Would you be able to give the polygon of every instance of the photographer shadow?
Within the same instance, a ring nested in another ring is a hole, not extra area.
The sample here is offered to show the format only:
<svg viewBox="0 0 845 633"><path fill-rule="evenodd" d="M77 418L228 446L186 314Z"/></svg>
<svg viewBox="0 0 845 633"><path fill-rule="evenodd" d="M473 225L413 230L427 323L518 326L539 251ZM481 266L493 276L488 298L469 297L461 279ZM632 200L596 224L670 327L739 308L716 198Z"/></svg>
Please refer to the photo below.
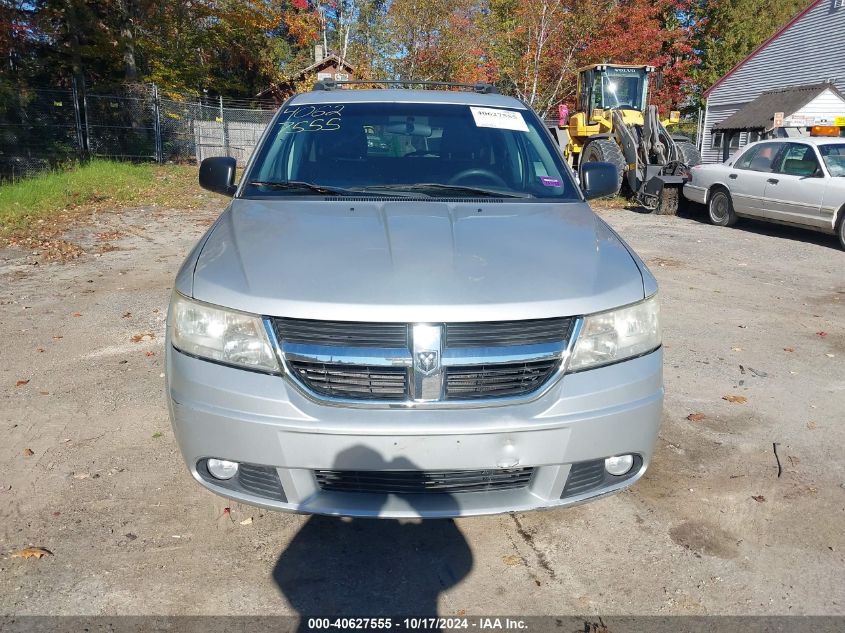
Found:
<svg viewBox="0 0 845 633"><path fill-rule="evenodd" d="M436 617L439 594L458 584L471 570L473 561L470 546L452 519L413 520L340 518L315 515L311 516L280 556L273 570L273 579L291 605L301 617L300 628L305 631L306 617L369 617L410 615L421 617ZM353 465L366 464L366 470L420 470L404 457L385 462L377 452L358 445L338 455L335 465L337 470L356 469ZM389 494L370 494L368 506L376 517L388 501ZM449 493L437 493L438 507L448 512L458 508L455 498ZM400 496L417 511L427 493Z"/></svg>

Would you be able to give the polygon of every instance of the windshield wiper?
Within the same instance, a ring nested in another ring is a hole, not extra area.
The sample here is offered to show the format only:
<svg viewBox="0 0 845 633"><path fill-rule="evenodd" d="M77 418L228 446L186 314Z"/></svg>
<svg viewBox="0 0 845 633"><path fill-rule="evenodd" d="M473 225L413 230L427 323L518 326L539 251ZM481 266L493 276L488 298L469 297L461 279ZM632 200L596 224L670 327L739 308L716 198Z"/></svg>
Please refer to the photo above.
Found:
<svg viewBox="0 0 845 633"><path fill-rule="evenodd" d="M250 185L255 186L266 187L275 190L289 190L302 189L325 195L353 195L353 192L345 189L333 187L300 181L257 181L249 181Z"/></svg>
<svg viewBox="0 0 845 633"><path fill-rule="evenodd" d="M455 191L479 195L494 197L519 198L529 198L534 196L528 193L515 193L474 187L436 183L418 183L416 184L388 184L368 186L363 188L364 191L378 190L401 191L421 191L432 190Z"/></svg>

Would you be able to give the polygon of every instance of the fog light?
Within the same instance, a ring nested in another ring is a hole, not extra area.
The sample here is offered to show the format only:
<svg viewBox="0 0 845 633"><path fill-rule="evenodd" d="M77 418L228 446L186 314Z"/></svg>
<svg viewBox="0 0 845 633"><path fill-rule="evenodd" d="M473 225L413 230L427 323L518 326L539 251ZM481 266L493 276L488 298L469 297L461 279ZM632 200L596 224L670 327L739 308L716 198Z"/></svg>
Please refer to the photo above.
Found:
<svg viewBox="0 0 845 633"><path fill-rule="evenodd" d="M610 457L605 460L605 468L608 473L615 476L621 476L627 474L632 468L634 461L633 455L628 454L624 455Z"/></svg>
<svg viewBox="0 0 845 633"><path fill-rule="evenodd" d="M227 480L232 478L238 471L238 463L231 461L212 458L207 460L207 468L210 474L214 477L221 480Z"/></svg>

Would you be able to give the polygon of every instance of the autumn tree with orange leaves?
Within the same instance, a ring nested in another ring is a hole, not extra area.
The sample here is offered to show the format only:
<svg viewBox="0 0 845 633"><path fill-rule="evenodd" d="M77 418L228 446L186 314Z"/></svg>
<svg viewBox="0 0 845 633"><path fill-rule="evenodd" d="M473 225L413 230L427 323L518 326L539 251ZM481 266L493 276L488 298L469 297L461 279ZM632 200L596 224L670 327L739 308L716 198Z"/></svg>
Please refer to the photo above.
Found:
<svg viewBox="0 0 845 633"><path fill-rule="evenodd" d="M164 93L204 93L249 98L274 81L292 75L314 61L315 43L347 58L360 78L391 78L470 82L481 80L496 82L501 91L521 98L546 116L561 103L573 103L578 69L588 64L603 62L650 64L664 69L664 87L652 97L664 111L670 107L695 107L700 92L810 0L204 0L197 2L162 2L158 0L0 0L0 90L13 95L18 86L67 86L73 77L101 88L133 83L156 82Z"/></svg>

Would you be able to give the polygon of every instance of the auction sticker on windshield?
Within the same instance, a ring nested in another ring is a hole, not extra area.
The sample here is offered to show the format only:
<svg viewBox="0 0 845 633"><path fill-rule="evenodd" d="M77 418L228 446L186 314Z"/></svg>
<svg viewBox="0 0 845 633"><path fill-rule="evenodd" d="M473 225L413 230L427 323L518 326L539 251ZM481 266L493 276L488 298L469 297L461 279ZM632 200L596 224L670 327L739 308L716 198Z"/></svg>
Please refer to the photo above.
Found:
<svg viewBox="0 0 845 633"><path fill-rule="evenodd" d="M493 128L529 132L528 127L521 113L514 111L491 108L477 107L469 106L477 127Z"/></svg>

